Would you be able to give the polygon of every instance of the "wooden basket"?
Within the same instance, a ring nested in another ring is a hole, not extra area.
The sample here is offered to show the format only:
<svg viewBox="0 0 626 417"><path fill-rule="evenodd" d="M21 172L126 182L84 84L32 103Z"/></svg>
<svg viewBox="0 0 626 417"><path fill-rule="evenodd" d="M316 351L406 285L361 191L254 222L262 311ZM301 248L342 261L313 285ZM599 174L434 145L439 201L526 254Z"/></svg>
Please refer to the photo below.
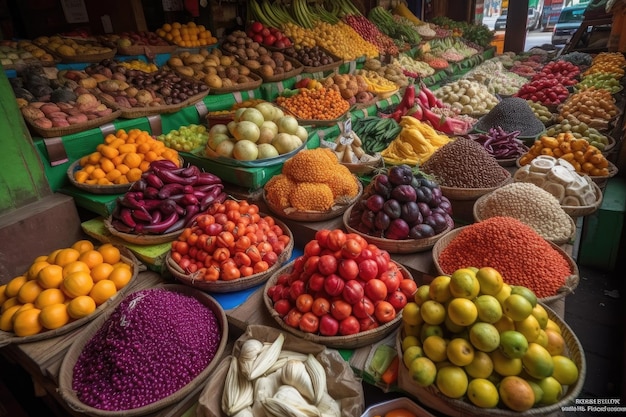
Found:
<svg viewBox="0 0 626 417"><path fill-rule="evenodd" d="M613 177L614 176L618 173L618 167L610 161L606 161L608 162L608 168L609 174L605 176L593 176L589 175L589 176L595 183L599 185L603 185L608 179ZM523 165L520 164L520 161L521 157L516 160L516 167L521 168ZM585 175L583 174L579 173L581 175Z"/></svg>
<svg viewBox="0 0 626 417"><path fill-rule="evenodd" d="M119 117L127 119L132 119L161 114L168 114L177 112L187 106L187 101L184 101L178 104L174 105L149 106L137 107L125 107L121 106L117 103L112 102L100 96L99 99L106 105L119 111L120 112ZM208 90L205 94L204 95L208 94Z"/></svg>
<svg viewBox="0 0 626 417"><path fill-rule="evenodd" d="M587 368L583 347L573 331L557 313L544 303L540 303L545 309L549 318L558 324L565 342L567 355L577 366L579 373L576 383L567 387L561 399L556 403L549 405L539 405L523 412L514 411L502 408L480 408L475 406L466 399L452 399L444 395L433 385L425 388L419 386L412 380L408 370L402 359L402 335L399 330L396 339L396 347L400 360L399 367L398 385L401 390L416 398L421 404L448 416L459 417L483 416L488 417L535 417L553 415L558 415L562 412L560 407L574 404L576 399L582 391L586 377Z"/></svg>
<svg viewBox="0 0 626 417"><path fill-rule="evenodd" d="M114 107L110 106L113 110L112 113L106 116L96 118L83 123L79 123L64 127L42 128L35 125L32 120L28 118L24 118L28 124L31 130L43 138L60 137L92 129L113 121L121 116L121 112Z"/></svg>
<svg viewBox="0 0 626 417"><path fill-rule="evenodd" d="M493 191L511 182L512 178L511 174L507 170L507 178L499 185L495 187L485 188L470 188L448 187L440 184L440 187L444 196L451 200L472 200L476 199L481 196Z"/></svg>
<svg viewBox="0 0 626 417"><path fill-rule="evenodd" d="M279 82L285 80L289 78L294 77L302 72L304 68L303 64L299 61L291 57L285 56L285 60L291 62L292 66L292 70L285 72L281 74L277 74L270 76L264 76L258 71L260 70L252 69L250 70L262 78L263 82ZM237 58L243 66L245 61L240 58Z"/></svg>
<svg viewBox="0 0 626 417"><path fill-rule="evenodd" d="M571 274L565 278L565 282L563 286L557 290L557 293L548 297L540 298L539 300L551 306L556 302L573 292L579 284L579 270L575 261L559 246L553 242L547 241L551 246L555 250L567 261L570 267ZM460 232L465 228L470 226L464 226L452 230L444 235L442 238L437 241L433 247L432 253L433 257L433 261L437 271L441 275L446 275L451 273L442 269L438 260L441 253Z"/></svg>
<svg viewBox="0 0 626 417"><path fill-rule="evenodd" d="M121 297L125 296L138 274L139 268L139 263L131 251L124 247L118 247L121 254L121 261L131 266L132 270L131 280L112 297L108 300L96 308L94 312L89 315L79 319L72 321L65 325L57 329L43 331L35 335L19 337L11 332L0 331L0 347L10 344L26 343L44 340L59 336L65 334L78 328L95 319L109 309L109 307Z"/></svg>
<svg viewBox="0 0 626 417"><path fill-rule="evenodd" d="M82 332L79 338L71 345L62 362L59 374L59 387L58 391L69 407L79 413L83 413L91 416L118 417L136 416L150 414L170 405L178 403L201 384L205 382L222 357L228 341L228 322L224 311L216 300L208 294L185 286L173 284L165 284L153 288L161 288L195 297L214 313L221 329L221 338L220 343L213 359L204 370L185 386L175 393L169 396L148 405L133 409L117 411L107 411L88 406L80 401L72 387L73 375L73 370L77 360L86 345L102 326L114 310L108 312L100 317Z"/></svg>
<svg viewBox="0 0 626 417"><path fill-rule="evenodd" d="M356 163L345 163L341 162L341 164L345 166L354 174L361 175L366 174L370 174L382 165L382 156L378 153L374 155L365 155L364 158L367 157L367 161Z"/></svg>
<svg viewBox="0 0 626 417"><path fill-rule="evenodd" d="M174 53L177 49L177 45L132 45L127 47L117 46L117 55L123 55L127 56L144 55L149 56L155 54L169 54Z"/></svg>
<svg viewBox="0 0 626 417"><path fill-rule="evenodd" d="M68 167L67 172L67 176L70 182L76 187L84 191L94 194L122 194L128 191L132 185L132 183L124 184L102 185L92 185L88 184L80 183L75 180L74 175L81 167L80 164L80 160L77 160Z"/></svg>
<svg viewBox="0 0 626 417"><path fill-rule="evenodd" d="M275 264L270 267L267 271L229 281L220 280L214 281L205 281L198 279L197 273L187 274L171 257L171 251L166 254L166 265L171 274L179 281L183 284L205 291L217 293L226 293L238 291L251 288L264 282L277 270L286 262L291 258L294 245L294 241L293 234L284 223L276 219L276 224L280 226L284 233L290 237L290 242L280 254Z"/></svg>
<svg viewBox="0 0 626 417"><path fill-rule="evenodd" d="M75 55L74 56L61 54L55 50L51 49L45 45L41 45L36 43L36 45L43 49L55 57L59 58L62 63L98 63L103 60L114 58L117 52L117 48L106 46L109 50L109 51L99 53ZM88 44L100 46L95 39L90 41L81 39L71 38L77 43L84 45Z"/></svg>
<svg viewBox="0 0 626 417"><path fill-rule="evenodd" d="M329 220L343 215L347 209L355 203L361 196L363 192L363 187L361 182L355 177L359 186L359 190L356 196L346 201L338 202L329 210L324 212L316 211L301 211L291 208L283 209L267 200L265 188L263 191L263 199L272 212L278 216L290 220L310 222L315 222Z"/></svg>
<svg viewBox="0 0 626 417"><path fill-rule="evenodd" d="M400 311L393 320L373 329L347 336L323 336L311 333L304 332L287 325L277 311L273 308L273 304L271 298L267 294L269 288L275 284L280 276L285 273L289 273L293 268L294 262L291 262L274 273L265 284L263 295L265 306L281 328L298 337L305 340L324 345L328 347L340 349L353 349L374 344L384 338L396 329L400 325L401 321L402 312ZM414 279L408 270L400 264L396 263L402 272L404 278Z"/></svg>
<svg viewBox="0 0 626 417"><path fill-rule="evenodd" d="M479 222L486 219L491 216L485 216L484 211L485 203L489 197L489 193L478 198L475 202L473 206L473 216L476 222ZM572 217L568 215L569 225L569 230L567 234L553 239L545 239L557 245L564 244L570 242L576 233L576 224ZM496 214L499 215L514 217L523 222L522 218L518 218L514 215L504 214ZM550 219L546 219L546 221L550 221ZM541 235L539 231L536 232Z"/></svg>
<svg viewBox="0 0 626 417"><path fill-rule="evenodd" d="M592 182L593 186L596 197L596 201L592 205L584 206L561 206L565 212L574 218L589 215L595 212L599 208L601 204L603 199L603 195L602 191L596 182Z"/></svg>
<svg viewBox="0 0 626 417"><path fill-rule="evenodd" d="M257 74L251 71L247 76L253 80L249 82L243 83L239 83L231 87L223 87L219 88L211 87L208 94L223 94L235 92L240 91L246 91L253 90L257 88L262 85L263 79Z"/></svg>
<svg viewBox="0 0 626 417"><path fill-rule="evenodd" d="M350 216L353 206L352 206L343 214L343 222L344 226L348 232L355 233L361 236L369 243L376 245L378 248L383 249L390 253L399 254L415 253L430 250L438 240L454 227L454 222L451 217L449 220L448 226L443 232L431 237L420 239L411 239L395 240L372 236L361 232L353 228L349 223Z"/></svg>
<svg viewBox="0 0 626 417"><path fill-rule="evenodd" d="M121 232L112 225L112 217L109 216L108 218L104 219L104 225L107 231L112 235L121 239L126 242L138 245L156 245L174 241L183 232L184 228L169 233L157 234L137 234Z"/></svg>

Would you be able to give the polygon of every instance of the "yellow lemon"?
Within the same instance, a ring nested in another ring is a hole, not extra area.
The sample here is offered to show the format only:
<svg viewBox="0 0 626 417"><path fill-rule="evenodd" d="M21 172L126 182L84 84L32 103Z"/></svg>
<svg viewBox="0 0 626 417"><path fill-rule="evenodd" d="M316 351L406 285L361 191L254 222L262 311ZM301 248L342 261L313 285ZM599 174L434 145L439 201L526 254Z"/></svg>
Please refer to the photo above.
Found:
<svg viewBox="0 0 626 417"><path fill-rule="evenodd" d="M438 370L436 381L437 388L445 395L450 398L461 398L467 392L468 384L468 378L463 368L456 366L448 366Z"/></svg>
<svg viewBox="0 0 626 417"><path fill-rule="evenodd" d="M429 300L424 302L420 308L420 313L422 318L424 322L433 325L438 325L444 322L446 314L446 310L445 306L441 303L437 301L433 300Z"/></svg>
<svg viewBox="0 0 626 417"><path fill-rule="evenodd" d="M491 267L481 267L476 273L476 278L478 279L480 286L480 293L494 296L500 292L504 283L503 279L500 273L495 269Z"/></svg>
<svg viewBox="0 0 626 417"><path fill-rule="evenodd" d="M449 303L447 309L447 314L452 322L460 326L468 326L474 323L478 316L478 311L477 307L472 300L465 298L454 298Z"/></svg>
<svg viewBox="0 0 626 417"><path fill-rule="evenodd" d="M434 335L428 337L423 341L422 348L426 356L434 362L439 362L447 360L447 341L443 337Z"/></svg>
<svg viewBox="0 0 626 417"><path fill-rule="evenodd" d="M468 365L473 361L475 354L474 348L471 344L467 339L459 338L453 338L447 345L446 349L446 353L448 358L454 365L459 366L464 366Z"/></svg>
<svg viewBox="0 0 626 417"><path fill-rule="evenodd" d="M469 382L467 390L467 398L476 406L482 408L493 408L497 406L499 399L498 389L496 387L491 381L483 378L476 378Z"/></svg>
<svg viewBox="0 0 626 417"><path fill-rule="evenodd" d="M464 366L465 371L473 378L487 378L492 375L493 369L493 363L490 356L486 353L481 351L475 351L473 360L468 364Z"/></svg>
<svg viewBox="0 0 626 417"><path fill-rule="evenodd" d="M554 364L554 368L552 376L560 383L563 385L571 385L575 383L578 379L579 372L576 364L569 358L565 356L561 355L552 356Z"/></svg>
<svg viewBox="0 0 626 417"><path fill-rule="evenodd" d="M440 303L444 303L453 297L450 291L450 286L451 276L441 275L434 278L431 282L429 286L429 298Z"/></svg>
<svg viewBox="0 0 626 417"><path fill-rule="evenodd" d="M468 268L462 268L453 272L450 278L449 286L449 290L452 296L458 298L464 298L472 300L477 296L480 290L480 284L474 271Z"/></svg>

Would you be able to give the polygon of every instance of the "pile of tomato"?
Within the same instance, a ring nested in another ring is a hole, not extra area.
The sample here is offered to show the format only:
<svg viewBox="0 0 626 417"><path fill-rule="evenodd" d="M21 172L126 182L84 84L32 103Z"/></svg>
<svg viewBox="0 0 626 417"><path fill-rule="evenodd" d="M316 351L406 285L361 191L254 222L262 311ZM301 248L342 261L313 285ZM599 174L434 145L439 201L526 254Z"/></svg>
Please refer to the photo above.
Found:
<svg viewBox="0 0 626 417"><path fill-rule="evenodd" d="M280 274L273 285L268 288L267 295L272 301L273 307L287 325L302 331L324 336L349 335L373 329L393 320L416 291L416 284L409 274L405 275L397 264L391 260L389 253L368 242L358 234L345 232L339 229L316 231L315 238L307 243L303 250L303 254L295 259L290 270Z"/></svg>
<svg viewBox="0 0 626 417"><path fill-rule="evenodd" d="M202 281L233 280L265 272L277 262L280 255L290 243L291 238L275 221L272 216L259 214L259 207L244 200L227 200L222 203L215 203L195 219L194 224L184 230L176 241L172 242L171 257L186 274L194 274L195 280Z"/></svg>

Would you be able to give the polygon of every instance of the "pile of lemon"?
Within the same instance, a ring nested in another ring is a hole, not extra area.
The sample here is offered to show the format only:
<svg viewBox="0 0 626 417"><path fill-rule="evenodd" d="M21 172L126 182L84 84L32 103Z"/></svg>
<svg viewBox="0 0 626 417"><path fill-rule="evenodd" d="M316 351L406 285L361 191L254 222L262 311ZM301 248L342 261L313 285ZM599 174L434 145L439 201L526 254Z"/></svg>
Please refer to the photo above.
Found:
<svg viewBox="0 0 626 417"><path fill-rule="evenodd" d="M500 273L492 267L457 269L451 276L439 275L428 285L423 285L418 288L412 301L402 309L402 359L413 382L422 387L433 385L446 396L453 399L464 399L481 408L494 408L500 406L516 411L524 411L537 406L553 404L559 401L566 391L566 386L576 383L580 372L574 361L567 356L565 341L558 323L552 320L531 290L522 286L512 286L504 282Z"/></svg>
<svg viewBox="0 0 626 417"><path fill-rule="evenodd" d="M118 248L108 242L96 248L90 240L79 240L70 247L58 249L47 255L43 255L36 258L25 273L12 279L6 284L0 286L0 330L14 333L17 337L31 336L47 330L57 329L74 320L80 319L93 313L99 305L103 304L129 283L133 275L132 265L124 261Z"/></svg>

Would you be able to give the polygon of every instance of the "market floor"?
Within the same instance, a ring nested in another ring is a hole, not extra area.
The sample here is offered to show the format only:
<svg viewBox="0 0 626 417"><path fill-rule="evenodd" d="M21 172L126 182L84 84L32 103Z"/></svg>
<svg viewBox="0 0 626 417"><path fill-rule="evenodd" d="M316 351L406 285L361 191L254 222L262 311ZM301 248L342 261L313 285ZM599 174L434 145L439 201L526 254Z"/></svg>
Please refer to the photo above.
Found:
<svg viewBox="0 0 626 417"><path fill-rule="evenodd" d="M601 398L619 398L622 405L626 404L626 388L623 383L626 372L626 309L622 298L626 293L626 281L619 271L626 271L626 260L621 260L614 273L609 273L590 269L584 266L580 267L580 283L574 294L567 297L565 319L579 339L585 352L587 366L585 383L582 391L578 398L584 399ZM16 364L7 362L0 354L0 417L44 417L61 416L48 407L43 399L35 396L29 376ZM397 393L387 394L372 386L365 386L365 397L367 406L402 395ZM573 416L577 413L566 413Z"/></svg>

